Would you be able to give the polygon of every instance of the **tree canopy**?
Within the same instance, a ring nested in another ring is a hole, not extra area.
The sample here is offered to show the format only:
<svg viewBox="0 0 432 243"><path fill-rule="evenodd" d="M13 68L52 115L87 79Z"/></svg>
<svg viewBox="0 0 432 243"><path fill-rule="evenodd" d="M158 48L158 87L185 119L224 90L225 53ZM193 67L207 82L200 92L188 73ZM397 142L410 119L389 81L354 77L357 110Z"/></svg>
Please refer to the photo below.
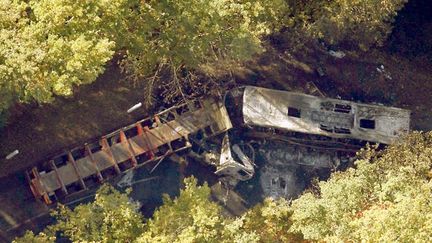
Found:
<svg viewBox="0 0 432 243"><path fill-rule="evenodd" d="M53 242L58 234L75 242L208 242L284 242L289 239L299 239L297 235L286 231L289 227L288 223L290 214L287 201L283 200L276 201L267 200L261 205L255 207L242 217L231 218L222 213L222 207L210 199L210 188L205 184L199 187L195 178L185 178L185 188L181 190L180 195L173 199L165 196L163 205L155 211L153 217L144 221L138 210L137 204L130 201L126 194L120 193L109 186L104 186L98 191L94 202L78 206L71 210L61 205L53 214L56 219L56 223L37 235L28 232L20 238L15 239L15 242Z"/></svg>
<svg viewBox="0 0 432 243"><path fill-rule="evenodd" d="M432 233L430 226L432 222L432 204L430 198L432 191L431 177L432 159L432 133L414 133L402 141L391 146L381 154L368 149L364 151L364 158L356 162L355 168L351 168L344 172L334 173L328 181L319 182L319 193L308 192L293 202L292 207L293 212L292 219L293 223L291 231L302 233L306 239L313 240L336 241L346 241L415 242L428 242Z"/></svg>
<svg viewBox="0 0 432 243"><path fill-rule="evenodd" d="M392 30L394 19L397 14L408 0L309 0L305 1L287 0L288 4L293 8L291 21L294 28L304 32L313 37L321 39L332 45L345 44L349 45L353 49L358 48L362 50L366 50L371 47L382 45Z"/></svg>
<svg viewBox="0 0 432 243"><path fill-rule="evenodd" d="M354 1L338 0L325 1L321 0L298 1L294 0L194 0L176 1L168 0L158 1L120 0L74 1L66 0L42 1L2 0L0 4L0 102L0 110L5 110L12 102L51 102L55 95L71 96L74 86L91 83L103 72L107 61L111 60L116 53L121 56L123 70L131 79L148 85L150 94L155 86L156 80L148 77L155 77L164 66L173 74L197 68L202 65L227 60L242 61L263 50L262 37L278 31L282 27L296 29L331 43L349 42L364 49L383 42L390 31L393 18L403 6L406 0L358 0Z"/></svg>
<svg viewBox="0 0 432 243"><path fill-rule="evenodd" d="M177 198L172 199L166 196L163 205L156 210L152 218L144 221L138 210L137 205L129 201L128 197L108 187L104 187L98 192L95 202L79 206L72 210L62 207L56 212L57 223L38 235L28 233L22 238L17 239L16 242L24 242L29 239L40 240L52 240L56 232L61 232L72 241L90 241L107 242L112 241L159 242L297 242L302 240L340 242L350 241L419 242L428 242L432 233L430 226L432 222L432 204L430 198L432 191L432 133L414 133L383 151L376 151L370 147L361 152L362 159L357 160L355 167L342 172L333 173L329 180L319 182L313 191L308 191L291 203L285 200L266 199L263 203L250 209L241 217L233 218L225 216L222 207L210 199L210 188L205 184L199 187L195 178L185 179L185 187Z"/></svg>
<svg viewBox="0 0 432 243"><path fill-rule="evenodd" d="M240 59L249 57L260 49L260 35L272 33L273 28L281 25L281 19L286 8L283 0L272 1L266 0L235 1L231 0L209 1L194 0L180 1L154 1L122 0L108 1L104 0L90 1L85 0L75 1L63 0L39 1L3 0L0 3L0 96L0 109L6 109L13 101L26 102L30 101L45 102L51 101L54 95L71 95L74 86L93 82L104 70L105 63L113 57L114 53L125 53L124 66L130 77L143 82L142 78L155 72L159 64L168 64L176 69L183 65L193 68L204 62L217 60L222 57Z"/></svg>
<svg viewBox="0 0 432 243"><path fill-rule="evenodd" d="M93 22L88 20L94 18L99 14L88 6L92 4L67 4L68 1L19 1L5 0L0 2L0 57L0 91L2 98L0 102L0 109L6 109L10 103L15 101L26 102L35 100L39 102L50 102L54 95L71 95L73 86L92 82L103 72L105 63L110 60L114 52L115 43L110 39L99 34L97 30L88 25ZM85 13L83 9L91 9Z"/></svg>
<svg viewBox="0 0 432 243"><path fill-rule="evenodd" d="M224 225L224 220L221 216L221 207L215 203L210 201L210 188L206 185L201 187L197 186L195 178L185 178L185 187L180 193L179 197L173 200L166 195L164 199L164 205L158 209L147 223L148 229L138 238L137 242L200 242L211 239L222 239L222 232Z"/></svg>

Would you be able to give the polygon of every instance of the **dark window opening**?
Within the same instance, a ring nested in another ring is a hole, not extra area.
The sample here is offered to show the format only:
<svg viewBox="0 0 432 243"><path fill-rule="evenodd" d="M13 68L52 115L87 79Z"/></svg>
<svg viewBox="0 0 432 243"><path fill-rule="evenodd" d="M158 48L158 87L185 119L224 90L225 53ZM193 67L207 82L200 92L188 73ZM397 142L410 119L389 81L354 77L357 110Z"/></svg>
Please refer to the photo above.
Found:
<svg viewBox="0 0 432 243"><path fill-rule="evenodd" d="M335 127L334 129L335 133L344 134L351 134L350 129L345 128L341 128Z"/></svg>
<svg viewBox="0 0 432 243"><path fill-rule="evenodd" d="M169 122L176 119L176 116L174 112L170 111L164 113L162 113L158 116L161 118L162 122Z"/></svg>
<svg viewBox="0 0 432 243"><path fill-rule="evenodd" d="M208 136L212 136L214 133L211 126L206 126L204 129L205 135Z"/></svg>
<svg viewBox="0 0 432 243"><path fill-rule="evenodd" d="M63 154L65 155L59 156L53 159L56 166L59 167L66 165L69 161L68 155L67 154Z"/></svg>
<svg viewBox="0 0 432 243"><path fill-rule="evenodd" d="M133 167L133 164L132 159L130 159L126 161L118 164L120 170L123 172Z"/></svg>
<svg viewBox="0 0 432 243"><path fill-rule="evenodd" d="M171 149L168 144L164 144L164 145L159 146L155 152L155 154L157 157L161 156L165 156Z"/></svg>
<svg viewBox="0 0 432 243"><path fill-rule="evenodd" d="M83 178L84 183L88 186L91 187L99 184L99 181L96 175L94 174L91 175L85 178Z"/></svg>
<svg viewBox="0 0 432 243"><path fill-rule="evenodd" d="M197 130L199 131L193 136L197 139L195 140L202 140L204 137L204 132L201 128L201 130Z"/></svg>
<svg viewBox="0 0 432 243"><path fill-rule="evenodd" d="M183 137L181 138L180 138L171 142L171 147L174 149L172 150L176 150L184 148L187 146L187 142Z"/></svg>
<svg viewBox="0 0 432 243"><path fill-rule="evenodd" d="M110 167L106 169L101 171L102 177L105 178L111 178L117 175L117 173L114 168L115 167Z"/></svg>
<svg viewBox="0 0 432 243"><path fill-rule="evenodd" d="M193 105L195 109L201 109L202 107L202 106L201 102L197 99L193 101Z"/></svg>
<svg viewBox="0 0 432 243"><path fill-rule="evenodd" d="M65 184L66 188L66 189L69 193L70 194L77 192L84 190L83 189L82 185L78 182L73 182L72 184L66 185Z"/></svg>
<svg viewBox="0 0 432 243"><path fill-rule="evenodd" d="M290 107L288 107L288 116L300 118L301 116L301 110L296 108Z"/></svg>
<svg viewBox="0 0 432 243"><path fill-rule="evenodd" d="M112 136L107 138L107 139L109 146L113 146L115 144L120 143L120 138L119 134L112 134L114 135L110 135Z"/></svg>
<svg viewBox="0 0 432 243"><path fill-rule="evenodd" d="M87 156L87 154L85 150L85 148L77 148L73 150L71 150L72 157L73 155L74 160L78 160L86 156Z"/></svg>
<svg viewBox="0 0 432 243"><path fill-rule="evenodd" d="M183 105L181 106L176 109L177 114L182 115L182 114L190 111L188 106L187 105Z"/></svg>
<svg viewBox="0 0 432 243"><path fill-rule="evenodd" d="M335 104L335 108L334 111L336 112L345 113L349 113L351 110L351 106L348 104Z"/></svg>
<svg viewBox="0 0 432 243"><path fill-rule="evenodd" d="M124 130L124 132L126 136L126 138L130 138L134 137L138 135L138 129L135 125L134 127L132 127L126 130Z"/></svg>
<svg viewBox="0 0 432 243"><path fill-rule="evenodd" d="M102 146L98 143L93 143L88 145L92 153L95 153L102 150Z"/></svg>
<svg viewBox="0 0 432 243"><path fill-rule="evenodd" d="M245 171L241 170L240 171L239 169L238 174L243 177L248 175Z"/></svg>
<svg viewBox="0 0 432 243"><path fill-rule="evenodd" d="M334 130L330 127L322 124L320 124L320 129L324 131L332 133L333 131Z"/></svg>
<svg viewBox="0 0 432 243"><path fill-rule="evenodd" d="M283 189L287 188L286 187L286 182L283 178L279 178L280 180L279 179L280 185L280 187Z"/></svg>
<svg viewBox="0 0 432 243"><path fill-rule="evenodd" d="M141 125L144 127L151 127L153 123L152 119L144 119L146 120L141 121Z"/></svg>
<svg viewBox="0 0 432 243"><path fill-rule="evenodd" d="M56 194L51 194L53 195L48 195L49 199L53 202L56 202L57 201L57 197Z"/></svg>
<svg viewBox="0 0 432 243"><path fill-rule="evenodd" d="M371 129L375 129L375 120L364 119L360 119L360 127L362 128Z"/></svg>

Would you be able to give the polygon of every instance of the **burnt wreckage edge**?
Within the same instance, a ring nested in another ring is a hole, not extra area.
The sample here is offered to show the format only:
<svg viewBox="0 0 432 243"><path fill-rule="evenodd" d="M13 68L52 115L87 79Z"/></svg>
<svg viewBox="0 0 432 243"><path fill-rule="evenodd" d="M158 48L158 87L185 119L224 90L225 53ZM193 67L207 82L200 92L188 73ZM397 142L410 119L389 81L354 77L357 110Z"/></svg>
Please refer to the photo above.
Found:
<svg viewBox="0 0 432 243"><path fill-rule="evenodd" d="M184 151L190 151L189 155L202 160L216 167L216 173L233 186L240 180L249 180L254 174L253 163L237 145L230 146L227 132L233 128L232 122L236 127L250 127L257 137L272 136L267 133L258 133L262 130L283 131L275 136L290 136L290 132L346 139L354 139L389 144L402 134L409 131L410 111L398 108L361 104L353 102L319 97L299 93L249 86L245 86L228 91L222 99L216 98L197 100L172 107L153 116L138 121L104 136L100 139L69 150L26 172L32 193L37 199L41 199L48 204L91 187L130 170L153 162L157 162L170 155ZM204 153L198 154L191 150L191 143L204 143L207 138L217 136L226 133L222 141L220 154Z"/></svg>

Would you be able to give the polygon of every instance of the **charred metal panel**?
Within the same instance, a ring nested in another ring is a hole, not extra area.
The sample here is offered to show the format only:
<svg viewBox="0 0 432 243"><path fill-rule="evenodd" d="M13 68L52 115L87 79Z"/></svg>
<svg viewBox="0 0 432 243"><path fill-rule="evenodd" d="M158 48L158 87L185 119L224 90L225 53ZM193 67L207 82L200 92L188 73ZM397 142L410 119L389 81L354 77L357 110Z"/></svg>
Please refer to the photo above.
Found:
<svg viewBox="0 0 432 243"><path fill-rule="evenodd" d="M295 198L301 194L306 187L307 182L312 174L316 176L318 171L331 171L341 165L345 165L352 162L353 153L351 152L314 148L307 145L294 145L283 142L267 141L261 145L258 151L259 157L263 166L261 166L258 172L259 173L260 185L263 191L265 197L279 198L282 197L289 200Z"/></svg>
<svg viewBox="0 0 432 243"><path fill-rule="evenodd" d="M255 172L253 167L253 163L243 152L238 145L233 145L233 150L239 159L237 162L233 157L229 140L228 134L227 133L223 139L220 157L219 163L216 166L216 170L215 174L219 175L224 177L226 183L233 187L240 181L248 180L252 178Z"/></svg>
<svg viewBox="0 0 432 243"><path fill-rule="evenodd" d="M275 90L250 86L245 86L243 96L243 105L242 110L244 123L248 125L281 129L291 131L322 135L339 138L348 138L390 144L401 135L409 131L410 121L410 111L404 109L374 105L363 104L342 100L326 98L321 98L309 95L299 93Z"/></svg>

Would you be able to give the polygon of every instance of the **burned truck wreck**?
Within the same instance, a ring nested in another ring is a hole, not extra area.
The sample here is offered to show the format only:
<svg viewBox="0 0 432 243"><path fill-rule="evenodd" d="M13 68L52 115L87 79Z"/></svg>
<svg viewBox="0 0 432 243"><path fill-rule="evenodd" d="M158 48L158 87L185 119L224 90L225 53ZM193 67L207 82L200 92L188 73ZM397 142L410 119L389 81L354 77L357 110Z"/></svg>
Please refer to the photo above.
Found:
<svg viewBox="0 0 432 243"><path fill-rule="evenodd" d="M367 143L386 144L391 144L401 135L408 132L410 127L410 111L403 109L378 105L362 104L343 100L318 97L301 93L282 91L250 86L246 86L228 92L224 99L234 127L241 129L241 134L249 140L257 140L260 144L256 150L256 157L263 160L260 167L258 171L261 186L265 197L284 197L288 199L300 194L305 186L305 181L298 175L306 172L313 172L321 170L332 171L353 161L357 151Z"/></svg>
<svg viewBox="0 0 432 243"><path fill-rule="evenodd" d="M264 196L293 198L303 190L306 184L294 178L298 168L314 170L322 168L335 169L353 159L356 151L368 142L384 144L391 144L401 135L409 131L410 112L403 109L373 105L360 104L348 101L317 97L305 94L247 86L228 91L224 97L197 100L176 106L113 132L97 140L69 150L42 163L27 172L27 177L34 196L48 204L60 200L66 200L72 194L93 187L109 179L141 166L156 166L164 159L174 155L201 162L211 167L222 183L230 188L234 188L238 182L250 180L258 172Z"/></svg>

